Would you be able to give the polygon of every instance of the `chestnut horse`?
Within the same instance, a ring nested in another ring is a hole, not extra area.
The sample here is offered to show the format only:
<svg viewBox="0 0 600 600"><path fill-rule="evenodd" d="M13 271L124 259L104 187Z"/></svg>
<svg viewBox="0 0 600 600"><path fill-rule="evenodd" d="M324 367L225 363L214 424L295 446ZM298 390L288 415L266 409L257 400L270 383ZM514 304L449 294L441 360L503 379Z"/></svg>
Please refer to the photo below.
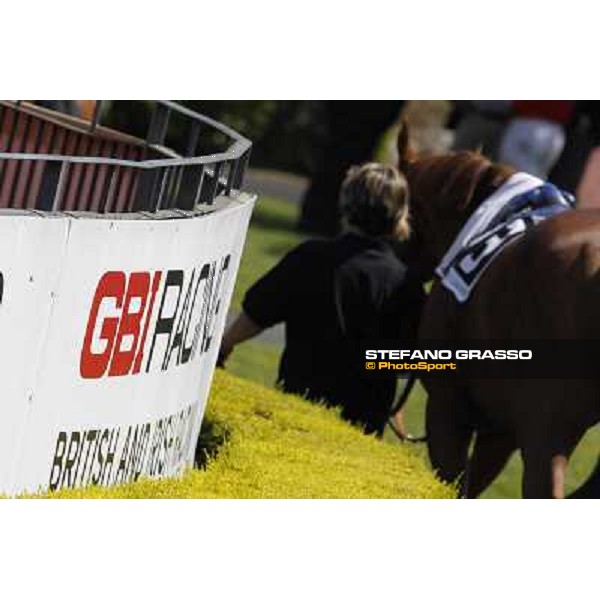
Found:
<svg viewBox="0 0 600 600"><path fill-rule="evenodd" d="M423 376L423 384L428 394L426 421L428 448L432 466L443 480L460 483L464 495L475 498L494 480L515 450L520 450L524 463L523 496L536 498L563 497L565 476L569 457L586 430L600 421L600 377L596 380L448 380ZM600 339L600 211L573 210L548 218L505 247L481 277L467 302L460 305L436 278L423 312L419 335L421 339L457 341L493 339L513 340ZM408 130L404 124L398 138L399 166L409 182L415 249L414 259L431 274L473 211L515 172L512 168L493 163L479 153L467 152L421 158L412 156L408 146Z"/></svg>

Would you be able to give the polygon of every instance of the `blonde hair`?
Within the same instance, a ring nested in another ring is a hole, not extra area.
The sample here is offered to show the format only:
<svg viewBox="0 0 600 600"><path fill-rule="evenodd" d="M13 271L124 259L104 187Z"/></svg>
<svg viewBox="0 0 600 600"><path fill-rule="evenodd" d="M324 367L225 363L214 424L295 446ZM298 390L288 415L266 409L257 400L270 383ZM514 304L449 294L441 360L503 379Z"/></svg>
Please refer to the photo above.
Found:
<svg viewBox="0 0 600 600"><path fill-rule="evenodd" d="M373 236L391 236L401 240L406 240L410 236L409 213L409 195L407 182L403 174L394 166L375 163L367 163L362 165L351 167L347 173L340 192L340 206L342 215L348 224L354 226L364 233Z"/></svg>

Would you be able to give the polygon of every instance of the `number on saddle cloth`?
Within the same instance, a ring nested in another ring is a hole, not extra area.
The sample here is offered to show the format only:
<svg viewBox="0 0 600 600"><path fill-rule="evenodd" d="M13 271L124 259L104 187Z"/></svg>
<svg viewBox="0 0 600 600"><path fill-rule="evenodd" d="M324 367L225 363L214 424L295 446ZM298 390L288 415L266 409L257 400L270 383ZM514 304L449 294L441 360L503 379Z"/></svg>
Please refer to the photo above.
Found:
<svg viewBox="0 0 600 600"><path fill-rule="evenodd" d="M509 242L526 232L529 228L549 217L573 208L575 203L574 197L551 184L546 183L516 196L506 203L490 221L485 231L472 232L464 238L468 240L463 248L458 251L444 272L440 274L444 286L451 291L459 302L465 302L469 297L477 282L496 256L504 249Z"/></svg>

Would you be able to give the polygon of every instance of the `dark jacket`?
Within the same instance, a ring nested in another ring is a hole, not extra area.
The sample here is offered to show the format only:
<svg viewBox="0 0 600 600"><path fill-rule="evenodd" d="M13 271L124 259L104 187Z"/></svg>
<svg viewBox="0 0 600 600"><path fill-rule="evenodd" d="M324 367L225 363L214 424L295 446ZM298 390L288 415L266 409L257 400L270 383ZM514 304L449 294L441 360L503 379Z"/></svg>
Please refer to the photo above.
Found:
<svg viewBox="0 0 600 600"><path fill-rule="evenodd" d="M342 415L350 421L364 424L368 432L382 432L395 395L396 377L392 375L386 378L366 378L364 352L366 343L380 340L403 341L415 339L423 296L422 285L411 276L387 243L351 233L329 240L308 241L294 249L248 291L243 303L244 312L259 325L265 328L284 321L286 328L286 342L279 368L279 381L285 391L342 407Z"/></svg>

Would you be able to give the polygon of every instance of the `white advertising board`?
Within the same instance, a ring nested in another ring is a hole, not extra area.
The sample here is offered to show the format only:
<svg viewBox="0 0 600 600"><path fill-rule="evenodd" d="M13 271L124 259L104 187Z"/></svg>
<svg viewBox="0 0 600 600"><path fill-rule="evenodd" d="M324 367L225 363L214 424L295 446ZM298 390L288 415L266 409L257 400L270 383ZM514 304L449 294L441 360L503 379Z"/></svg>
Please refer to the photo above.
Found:
<svg viewBox="0 0 600 600"><path fill-rule="evenodd" d="M0 249L2 253L2 295L0 303L0 359L5 380L0 425L0 492L7 494L92 485L110 485L134 481L141 476L162 477L175 475L191 464L254 200L246 196L210 214L170 219L125 219L18 216L0 216Z"/></svg>

